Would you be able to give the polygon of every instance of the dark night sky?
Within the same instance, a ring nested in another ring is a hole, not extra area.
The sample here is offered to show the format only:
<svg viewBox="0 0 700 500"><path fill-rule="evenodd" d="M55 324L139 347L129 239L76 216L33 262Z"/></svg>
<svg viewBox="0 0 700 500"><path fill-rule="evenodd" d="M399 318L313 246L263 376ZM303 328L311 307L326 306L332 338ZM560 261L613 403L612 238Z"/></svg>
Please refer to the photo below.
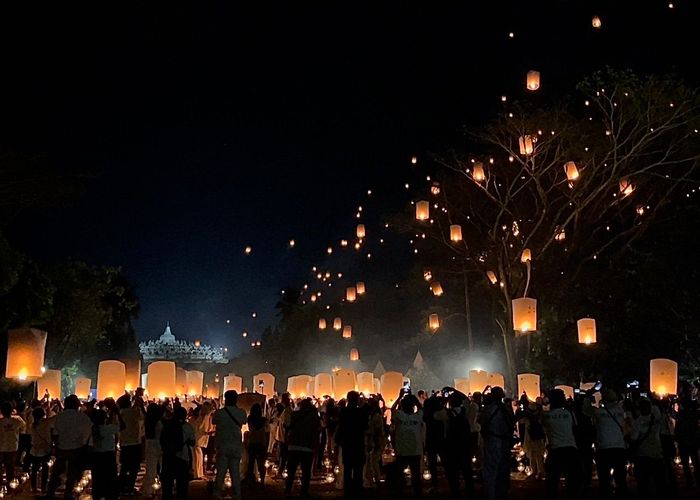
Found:
<svg viewBox="0 0 700 500"><path fill-rule="evenodd" d="M243 347L238 334L244 327L257 331L270 322L280 288L303 284L311 265L322 261L326 245L352 233L356 205L366 203L366 189L374 190L371 218L401 207L400 187L410 174L409 157L460 143L459 126L480 124L498 108L500 95L522 96L524 73L534 67L543 72L543 94L567 88L593 69L609 64L645 71L674 69L697 82L694 58L682 55L682 48L697 46L693 22L698 20L696 2L679 1L672 11L664 1L625 2L553 1L520 2L480 1L364 4L355 2L248 2L254 9L241 8L242 2L194 2L188 7L145 3L69 11L55 5L42 12L5 13L1 18L3 65L0 117L2 147L47 152L56 169L93 172L82 195L68 207L23 214L9 231L16 244L40 259L73 257L93 263L121 265L135 285L143 307L136 329L141 338L157 336L169 319L175 334ZM590 27L591 14L603 16L603 30ZM247 243L255 248L252 257L242 254ZM290 237L298 242L294 251L286 247ZM253 310L261 313L255 325L249 317Z"/></svg>

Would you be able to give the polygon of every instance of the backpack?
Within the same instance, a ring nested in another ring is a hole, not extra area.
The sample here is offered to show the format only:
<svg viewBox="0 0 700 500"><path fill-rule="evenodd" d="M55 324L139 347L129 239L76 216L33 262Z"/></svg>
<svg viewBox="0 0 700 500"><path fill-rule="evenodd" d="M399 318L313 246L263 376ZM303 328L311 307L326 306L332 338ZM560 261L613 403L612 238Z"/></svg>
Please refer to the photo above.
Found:
<svg viewBox="0 0 700 500"><path fill-rule="evenodd" d="M182 426L182 424L175 419L163 420L163 426L160 438L160 442L163 455L173 456L177 453L181 451L184 446L184 436Z"/></svg>
<svg viewBox="0 0 700 500"><path fill-rule="evenodd" d="M469 446L471 439L471 431L466 409L462 407L462 411L458 413L451 409L447 411L448 418L446 432L446 442L451 446L465 447Z"/></svg>

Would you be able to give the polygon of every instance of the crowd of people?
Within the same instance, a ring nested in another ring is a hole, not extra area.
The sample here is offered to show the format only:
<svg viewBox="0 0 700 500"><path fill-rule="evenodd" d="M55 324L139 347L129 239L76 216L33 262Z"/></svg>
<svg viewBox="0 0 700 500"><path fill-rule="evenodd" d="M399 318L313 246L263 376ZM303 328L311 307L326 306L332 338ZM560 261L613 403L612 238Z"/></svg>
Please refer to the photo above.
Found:
<svg viewBox="0 0 700 500"><path fill-rule="evenodd" d="M681 464L686 488L700 486L699 448L700 442L700 414L696 387L682 383L677 399L646 397L637 391L621 392L598 386L567 399L558 388L532 399L524 394L518 399L507 398L501 387L489 387L468 396L448 386L440 391L412 393L406 386L389 407L381 395L365 396L353 391L337 402L332 397L294 399L286 393L267 400L261 395L245 412L235 391L226 391L223 400L180 400L148 401L141 389L116 399L82 402L73 394L62 401L4 402L0 403L0 462L7 482L16 477L19 469L28 474L32 491L53 499L64 481L64 498L70 498L86 469L91 473L93 499L111 499L138 494L150 497L161 489L163 498L187 499L190 480L211 477L211 497L220 499L228 488L235 499L241 499L241 485L264 489L269 470L283 483L286 494L292 494L299 469L301 496L308 497L313 473L335 484L349 498L358 498L364 489L383 487L400 497L408 484L417 497L425 489L437 491L443 476L453 499L473 497L479 483L482 496L488 500L507 499L512 474L525 466L530 480L543 480L547 498L583 498L597 479L600 498L628 498L628 484L634 477L638 498L672 497L678 489L675 466ZM142 491L136 491L137 477L143 466Z"/></svg>

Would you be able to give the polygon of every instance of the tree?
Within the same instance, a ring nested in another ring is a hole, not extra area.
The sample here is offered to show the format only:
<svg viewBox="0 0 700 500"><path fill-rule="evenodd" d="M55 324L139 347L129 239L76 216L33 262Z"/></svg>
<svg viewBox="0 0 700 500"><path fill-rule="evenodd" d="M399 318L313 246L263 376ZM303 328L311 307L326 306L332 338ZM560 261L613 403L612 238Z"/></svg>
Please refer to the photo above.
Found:
<svg viewBox="0 0 700 500"><path fill-rule="evenodd" d="M638 242L694 177L700 155L697 131L700 101L697 92L671 77L639 77L631 73L608 69L593 75L578 86L579 98L558 103L516 103L505 108L503 115L483 129L469 132L469 146L479 153L435 158L438 171L431 189L431 219L403 225L404 229L424 232L427 238L418 240L428 265L432 259L434 277L457 276L467 284L475 281L493 300L492 318L499 330L512 381L517 370L531 366L532 352L555 356L564 334L571 336L572 321L584 315L597 315L604 285L616 279L629 280L617 271L629 269L626 261ZM539 317L537 336L521 335L526 340L516 342L512 320L512 300L524 296L537 297ZM449 225L460 225L461 240L451 241ZM521 263L521 256L529 248L532 262ZM614 305L618 313L624 313L619 302ZM468 316L470 293L466 292Z"/></svg>

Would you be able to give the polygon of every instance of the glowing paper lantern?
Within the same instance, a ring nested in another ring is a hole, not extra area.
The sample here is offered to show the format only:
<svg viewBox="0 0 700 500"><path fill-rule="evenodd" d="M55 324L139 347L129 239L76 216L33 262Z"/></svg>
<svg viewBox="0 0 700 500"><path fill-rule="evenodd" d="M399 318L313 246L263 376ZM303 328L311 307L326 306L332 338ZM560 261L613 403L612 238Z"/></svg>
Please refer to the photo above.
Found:
<svg viewBox="0 0 700 500"><path fill-rule="evenodd" d="M440 323L438 314L434 313L429 315L429 317L428 326L430 330L435 331L440 328Z"/></svg>
<svg viewBox="0 0 700 500"><path fill-rule="evenodd" d="M170 361L157 361L152 363L148 367L148 393L153 398L164 399L168 397L172 397L176 392L176 367L174 362Z"/></svg>
<svg viewBox="0 0 700 500"><path fill-rule="evenodd" d="M383 374L380 379L381 383L381 393L389 407L393 405L399 395L399 393L403 386L403 376L400 372L390 371Z"/></svg>
<svg viewBox="0 0 700 500"><path fill-rule="evenodd" d="M572 386L566 385L557 385L554 389L559 389L563 391L566 399L573 399L575 394L574 392L574 388Z"/></svg>
<svg viewBox="0 0 700 500"><path fill-rule="evenodd" d="M350 351L350 361L359 361L359 352L356 348L352 348Z"/></svg>
<svg viewBox="0 0 700 500"><path fill-rule="evenodd" d="M102 400L109 398L117 398L124 394L126 377L126 367L123 362L116 360L105 360L100 362L98 366L97 387L97 399Z"/></svg>
<svg viewBox="0 0 700 500"><path fill-rule="evenodd" d="M597 342L596 331L596 323L595 319L589 318L583 318L577 321L578 337L578 341L580 344L584 344L588 345Z"/></svg>
<svg viewBox="0 0 700 500"><path fill-rule="evenodd" d="M183 395L187 394L187 372L184 368L176 367L176 395Z"/></svg>
<svg viewBox="0 0 700 500"><path fill-rule="evenodd" d="M664 396L677 394L678 366L676 362L669 359L659 358L650 360L650 388L651 392Z"/></svg>
<svg viewBox="0 0 700 500"><path fill-rule="evenodd" d="M345 325L343 326L342 337L344 339L350 339L352 336L352 329L351 325Z"/></svg>
<svg viewBox="0 0 700 500"><path fill-rule="evenodd" d="M486 178L484 169L483 164L482 162L476 162L473 167L472 172L472 178L477 182L483 182Z"/></svg>
<svg viewBox="0 0 700 500"><path fill-rule="evenodd" d="M339 331L342 327L342 322L341 318L337 317L336 317L333 322L333 326L334 330L338 330Z"/></svg>
<svg viewBox="0 0 700 500"><path fill-rule="evenodd" d="M566 239L566 235L565 230L564 228L557 228L555 234L554 239L557 241L563 241Z"/></svg>
<svg viewBox="0 0 700 500"><path fill-rule="evenodd" d="M592 23L592 27L597 29L601 28L602 24L602 22L599 16L595 15L593 15L591 23Z"/></svg>
<svg viewBox="0 0 700 500"><path fill-rule="evenodd" d="M488 374L488 384L492 387L498 387L505 388L505 380L504 376L500 373L496 372L492 372Z"/></svg>
<svg viewBox="0 0 700 500"><path fill-rule="evenodd" d="M524 373L522 374L518 374L517 378L518 382L518 398L525 393L530 401L534 401L541 395L540 386L540 376L532 373Z"/></svg>
<svg viewBox="0 0 700 500"><path fill-rule="evenodd" d="M529 135L523 135L525 136L520 136L519 141L519 149L521 155L530 155L534 152L534 147L532 137Z"/></svg>
<svg viewBox="0 0 700 500"><path fill-rule="evenodd" d="M356 228L356 235L358 239L364 239L366 235L365 225L363 224L358 224Z"/></svg>
<svg viewBox="0 0 700 500"><path fill-rule="evenodd" d="M512 300L513 327L516 332L525 333L536 330L537 328L537 300L532 298L524 297Z"/></svg>
<svg viewBox="0 0 700 500"><path fill-rule="evenodd" d="M454 381L454 388L459 391L467 395L470 393L470 382L468 378L455 378Z"/></svg>
<svg viewBox="0 0 700 500"><path fill-rule="evenodd" d="M364 294L366 290L365 283L363 282L358 282L356 285L356 291L358 295L362 295Z"/></svg>
<svg viewBox="0 0 700 500"><path fill-rule="evenodd" d="M8 347L7 351L6 378L14 378L24 381L31 381L40 378L43 374L42 369L44 365L44 356L47 334L45 331L29 328L16 329L8 330Z"/></svg>
<svg viewBox="0 0 700 500"><path fill-rule="evenodd" d="M487 276L490 282L495 285L497 282L498 281L497 278L496 274L492 271L487 271Z"/></svg>
<svg viewBox="0 0 700 500"><path fill-rule="evenodd" d="M440 283L438 282L433 282L431 285L431 289L433 293L435 296L439 296L443 295L443 290Z"/></svg>
<svg viewBox="0 0 700 500"><path fill-rule="evenodd" d="M224 393L230 390L235 390L239 395L242 391L242 385L243 381L242 377L230 374L224 377Z"/></svg>
<svg viewBox="0 0 700 500"><path fill-rule="evenodd" d="M300 398L304 398L312 394L307 393L308 385L309 381L313 380L312 376L306 375L299 375L295 376L288 377L287 391L293 399Z"/></svg>
<svg viewBox="0 0 700 500"><path fill-rule="evenodd" d="M214 382L207 385L205 397L211 399L216 399L220 398L220 387L219 383L215 382Z"/></svg>
<svg viewBox="0 0 700 500"><path fill-rule="evenodd" d="M374 384L374 378L373 373L369 372L362 372L357 375L357 383L358 391L366 396L375 393Z"/></svg>
<svg viewBox="0 0 700 500"><path fill-rule="evenodd" d="M141 360L136 358L132 358L128 359L120 359L125 365L125 390L130 392L135 390L140 387L141 367Z"/></svg>
<svg viewBox="0 0 700 500"><path fill-rule="evenodd" d="M569 161L565 164L564 168L568 181L576 181L579 177L579 172L575 162Z"/></svg>
<svg viewBox="0 0 700 500"><path fill-rule="evenodd" d="M381 394L381 383L380 379L376 378L374 378L374 393L377 394Z"/></svg>
<svg viewBox="0 0 700 500"><path fill-rule="evenodd" d="M346 397L348 392L357 390L356 377L355 372L349 369L341 368L341 369L334 371L333 377L334 385L334 390L336 398L340 399Z"/></svg>
<svg viewBox="0 0 700 500"><path fill-rule="evenodd" d="M327 325L325 318L320 318L318 323L318 327L321 331L322 330L326 329Z"/></svg>
<svg viewBox="0 0 700 500"><path fill-rule="evenodd" d="M424 221L429 219L429 201L418 201L416 204L415 214L417 220Z"/></svg>
<svg viewBox="0 0 700 500"><path fill-rule="evenodd" d="M275 392L275 378L272 374L268 373L261 373L253 376L253 383L255 392L263 394L268 398L274 396ZM260 386L260 382L263 382L263 387Z"/></svg>
<svg viewBox="0 0 700 500"><path fill-rule="evenodd" d="M521 263L526 263L531 261L531 251L529 248L525 248L522 252L521 257Z"/></svg>
<svg viewBox="0 0 700 500"><path fill-rule="evenodd" d="M490 385L490 380L488 371L483 370L469 370L469 377L470 389L474 392L483 392L484 388L488 385Z"/></svg>
<svg viewBox="0 0 700 500"><path fill-rule="evenodd" d="M196 370L187 371L187 394L190 396L195 396L202 395L203 389L204 373L200 371Z"/></svg>
<svg viewBox="0 0 700 500"><path fill-rule="evenodd" d="M458 242L462 241L462 229L460 225L450 225L450 238L452 242Z"/></svg>
<svg viewBox="0 0 700 500"><path fill-rule="evenodd" d="M636 189L629 179L623 179L619 181L619 190L622 196L625 197L630 195Z"/></svg>
<svg viewBox="0 0 700 500"><path fill-rule="evenodd" d="M37 381L37 392L38 398L43 398L47 393L50 399L61 399L61 370L48 369Z"/></svg>
<svg viewBox="0 0 700 500"><path fill-rule="evenodd" d="M331 374L327 373L318 373L314 378L314 390L313 394L317 397L320 398L327 395L332 396L334 395L333 386L333 379Z"/></svg>
<svg viewBox="0 0 700 500"><path fill-rule="evenodd" d="M355 287L347 287L346 290L346 301L349 302L354 302L356 299L356 291Z"/></svg>
<svg viewBox="0 0 700 500"><path fill-rule="evenodd" d="M79 399L83 400L87 400L90 395L91 383L91 379L82 377L75 378L75 388L74 393Z"/></svg>
<svg viewBox="0 0 700 500"><path fill-rule="evenodd" d="M432 279L432 273L430 269L424 269L423 276L425 280L425 281L430 282Z"/></svg>
<svg viewBox="0 0 700 500"><path fill-rule="evenodd" d="M530 91L537 91L540 87L540 72L538 71L532 70L527 72L526 83L527 89Z"/></svg>

